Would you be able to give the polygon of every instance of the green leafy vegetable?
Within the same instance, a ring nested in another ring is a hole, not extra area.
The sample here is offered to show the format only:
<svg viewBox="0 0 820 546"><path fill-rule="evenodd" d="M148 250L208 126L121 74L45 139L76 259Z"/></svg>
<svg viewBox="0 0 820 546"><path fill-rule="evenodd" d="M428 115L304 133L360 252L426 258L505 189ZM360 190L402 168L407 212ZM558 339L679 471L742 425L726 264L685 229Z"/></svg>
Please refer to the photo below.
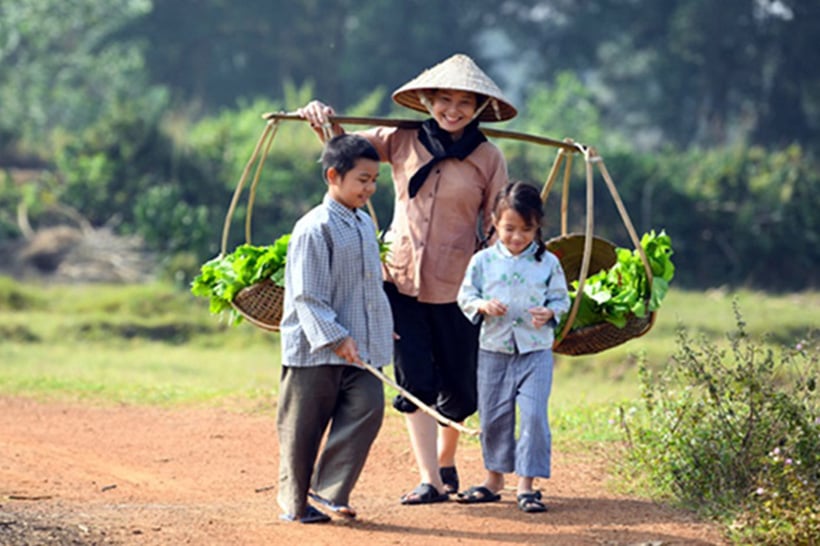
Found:
<svg viewBox="0 0 820 546"><path fill-rule="evenodd" d="M271 246L256 246L245 244L238 246L231 254L215 257L201 266L200 274L192 280L191 290L194 295L210 299L209 309L212 314L220 314L227 311L230 315L228 323L239 324L242 320L241 315L232 307L231 302L242 289L269 278L279 286L284 286L284 275L288 242L291 234L286 234L277 239Z"/></svg>
<svg viewBox="0 0 820 546"><path fill-rule="evenodd" d="M610 269L600 271L588 277L585 283L579 308L571 329L575 330L587 326L608 322L620 328L625 326L630 315L642 317L648 312L657 310L668 291L670 282L674 275L675 267L671 260L672 250L670 237L663 230L658 234L653 230L641 237L641 245L647 257L652 274L651 294L645 269L638 250L616 249L617 261ZM571 282L570 297L573 303L577 297L578 281ZM561 331L564 325L563 321L556 331Z"/></svg>
<svg viewBox="0 0 820 546"><path fill-rule="evenodd" d="M209 310L212 314L229 313L229 324L235 325L241 323L244 318L232 307L232 301L242 289L269 278L278 286L284 287L284 278L287 250L290 234L285 234L269 246L256 246L245 244L238 246L231 254L215 257L201 266L200 273L191 283L191 290L194 295L210 299ZM379 239L381 260L385 261L389 248L389 243Z"/></svg>

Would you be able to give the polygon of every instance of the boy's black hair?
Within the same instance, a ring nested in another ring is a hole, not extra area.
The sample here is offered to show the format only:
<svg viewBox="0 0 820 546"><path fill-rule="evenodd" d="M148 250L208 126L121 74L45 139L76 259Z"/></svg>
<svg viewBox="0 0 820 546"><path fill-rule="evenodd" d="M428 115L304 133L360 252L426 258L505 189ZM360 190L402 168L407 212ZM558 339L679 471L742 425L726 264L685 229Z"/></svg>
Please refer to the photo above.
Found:
<svg viewBox="0 0 820 546"><path fill-rule="evenodd" d="M323 175L327 179L326 173L329 168L333 167L338 172L340 176L343 176L353 168L357 160L363 158L379 161L379 156L377 151L374 147L368 140L361 136L352 134L344 134L335 136L326 142L321 157Z"/></svg>
<svg viewBox="0 0 820 546"><path fill-rule="evenodd" d="M514 182L509 184L497 194L493 209L493 214L496 219L500 218L502 211L512 208L529 226L536 225L537 229L535 237L537 248L535 259L540 261L546 248L542 238L541 230L544 214L540 191L535 186L522 182Z"/></svg>

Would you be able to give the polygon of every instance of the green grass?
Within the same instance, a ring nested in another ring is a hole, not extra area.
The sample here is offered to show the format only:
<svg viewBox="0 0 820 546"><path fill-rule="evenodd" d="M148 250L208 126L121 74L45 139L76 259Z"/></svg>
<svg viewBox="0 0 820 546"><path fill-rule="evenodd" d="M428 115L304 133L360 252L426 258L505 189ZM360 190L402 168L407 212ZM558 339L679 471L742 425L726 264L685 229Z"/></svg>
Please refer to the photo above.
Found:
<svg viewBox="0 0 820 546"><path fill-rule="evenodd" d="M619 410L628 411L637 403L639 395L638 365L643 358L651 366L660 367L674 364L669 359L676 351L676 332L683 326L693 334L706 336L720 345L729 346L726 335L737 328L731 302L736 299L750 336L767 341L763 344L775 348L794 345L820 324L820 291L775 296L753 291L726 292L722 291L690 292L672 290L664 301L651 330L643 336L598 354L581 356L557 355L550 409L550 420L558 444L575 446L579 443L608 441L623 438L619 426Z"/></svg>
<svg viewBox="0 0 820 546"><path fill-rule="evenodd" d="M278 379L279 343L278 334L265 332L246 325L230 329L207 312L207 303L169 286L49 286L19 285L0 281L0 392L44 398L77 398L100 401L160 405L251 402L275 394ZM23 305L7 305L8 301L27 302Z"/></svg>
<svg viewBox="0 0 820 546"><path fill-rule="evenodd" d="M278 382L280 348L278 334L263 331L246 324L230 328L207 311L207 302L171 285L107 286L94 285L52 286L16 283L0 277L0 393L47 398L78 398L103 402L173 405L198 404L225 404L258 407L261 400L274 401ZM550 415L557 439L571 434L573 441L608 441L617 437L617 406L628 407L638 396L637 366L642 357L652 366L665 366L675 350L675 332L680 324L718 340L734 327L731 300L736 297L752 336L770 334L773 343L793 344L820 320L820 292L775 296L755 292L721 293L671 292L665 301L652 330L644 336L599 354L577 357L557 355Z"/></svg>

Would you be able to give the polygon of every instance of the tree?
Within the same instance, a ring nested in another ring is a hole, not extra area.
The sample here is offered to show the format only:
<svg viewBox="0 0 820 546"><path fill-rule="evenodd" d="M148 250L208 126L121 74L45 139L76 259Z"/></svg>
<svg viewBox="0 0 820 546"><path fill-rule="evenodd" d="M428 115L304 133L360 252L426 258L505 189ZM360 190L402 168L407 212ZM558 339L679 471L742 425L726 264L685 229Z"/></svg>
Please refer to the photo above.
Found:
<svg viewBox="0 0 820 546"><path fill-rule="evenodd" d="M355 2L351 0L293 2L262 0L227 3L222 0L155 0L154 8L129 26L126 36L143 38L153 46L146 50L147 63L154 81L170 86L181 101L199 103L204 110L235 106L237 98L268 96L274 101L283 98L278 94L284 81L313 85L318 96L342 110L383 86L391 90L429 66L456 52L476 52L478 38L496 4L487 0L435 2L427 0L382 0L378 2ZM389 97L382 105L384 111L389 105Z"/></svg>
<svg viewBox="0 0 820 546"><path fill-rule="evenodd" d="M128 21L150 9L150 0L123 0L115 3L99 0L0 0L0 102L3 106L3 114L0 119L0 150L8 148L14 140L22 147L30 150L42 148L53 128L60 127L70 130L77 130L90 124L106 114L114 103L128 100L163 101L161 91L148 92L140 50L136 43L112 40L115 33Z"/></svg>
<svg viewBox="0 0 820 546"><path fill-rule="evenodd" d="M668 141L680 145L719 145L745 139L762 144L782 144L794 141L816 144L820 123L819 105L820 66L812 62L813 52L820 48L820 6L814 0L728 0L716 3L710 0L591 0L584 2L565 0L541 2L511 0L502 6L504 31L521 51L537 51L540 55L530 57L531 75L542 82L549 72L566 68L574 70L596 94L606 124L639 135L658 130L654 139L644 139L648 145L657 147Z"/></svg>

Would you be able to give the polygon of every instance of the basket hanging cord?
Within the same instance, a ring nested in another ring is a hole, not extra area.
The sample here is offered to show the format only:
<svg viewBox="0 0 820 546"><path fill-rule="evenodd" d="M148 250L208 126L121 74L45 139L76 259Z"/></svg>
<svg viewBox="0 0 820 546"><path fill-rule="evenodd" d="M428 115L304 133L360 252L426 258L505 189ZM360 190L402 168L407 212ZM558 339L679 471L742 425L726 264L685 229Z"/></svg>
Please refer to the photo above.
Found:
<svg viewBox="0 0 820 546"><path fill-rule="evenodd" d="M632 241L634 246L639 253L647 276L648 287L647 288L647 302L651 297L651 292L653 281L653 274L647 257L624 205L618 193L614 183L601 157L597 155L594 160L598 163L599 169L611 194L614 201Z"/></svg>
<svg viewBox="0 0 820 546"><path fill-rule="evenodd" d="M566 158L567 152L563 149L559 149L554 160L547 178L545 182L540 195L542 203L545 205L547 201L550 190L551 191L561 165Z"/></svg>
<svg viewBox="0 0 820 546"><path fill-rule="evenodd" d="M583 148L585 163L586 185L586 215L584 245L581 267L580 269L576 294L583 294L583 290L588 273L591 255L594 220L593 219L594 201L593 174L591 158L591 154L595 152L593 148ZM576 296L567 319L561 332L557 337L559 340L564 338L571 328L577 315L581 301L581 297ZM567 192L567 185L565 182L564 191Z"/></svg>
<svg viewBox="0 0 820 546"><path fill-rule="evenodd" d="M268 137L275 133L279 123L279 119L272 119L266 124L251 156L245 167L236 187L224 222L221 243L220 257L225 256L227 248L227 243L231 220L249 172L253 164L254 164L265 141Z"/></svg>
<svg viewBox="0 0 820 546"><path fill-rule="evenodd" d="M368 199L366 203L367 205L368 211L372 219L376 229L377 234L379 233L380 229L376 213L374 208L370 199Z"/></svg>
<svg viewBox="0 0 820 546"><path fill-rule="evenodd" d="M586 191L586 217L583 255L576 294L582 294L588 274L591 256L594 223L593 218L594 205L593 170L593 164L597 164L600 171L632 242L640 256L647 276L648 287L646 301L647 305L651 294L653 276L648 259L629 216L602 158L594 148L579 146L577 148L583 152L585 163ZM561 161L566 160L563 185L561 210L562 220L562 235L566 235L566 215L568 207L569 179L572 156L568 154L562 148L558 154L542 194L542 199L546 204L546 199L553 182ZM581 298L576 297L564 326L557 339L562 339L568 334L577 315L580 304ZM654 323L654 313L650 320Z"/></svg>
<svg viewBox="0 0 820 546"><path fill-rule="evenodd" d="M566 159L562 190L561 209L561 232L562 236L567 235L568 231L568 214L569 188L570 178L573 159L574 155L568 155Z"/></svg>
<svg viewBox="0 0 820 546"><path fill-rule="evenodd" d="M543 204L546 205L549 194L554 184L561 163L564 163L564 172L561 207L561 236L566 235L568 230L567 214L568 208L569 185L573 158L573 154L564 148L560 148L557 154L541 192L541 199ZM565 139L564 143L576 145L577 151L584 152L584 147L575 143L570 139Z"/></svg>
<svg viewBox="0 0 820 546"><path fill-rule="evenodd" d="M245 225L245 233L246 243L251 244L251 228L252 212L255 201L256 190L261 172L275 136L278 130L279 124L277 123L273 128L265 145L265 149L261 156L255 172L249 193Z"/></svg>

